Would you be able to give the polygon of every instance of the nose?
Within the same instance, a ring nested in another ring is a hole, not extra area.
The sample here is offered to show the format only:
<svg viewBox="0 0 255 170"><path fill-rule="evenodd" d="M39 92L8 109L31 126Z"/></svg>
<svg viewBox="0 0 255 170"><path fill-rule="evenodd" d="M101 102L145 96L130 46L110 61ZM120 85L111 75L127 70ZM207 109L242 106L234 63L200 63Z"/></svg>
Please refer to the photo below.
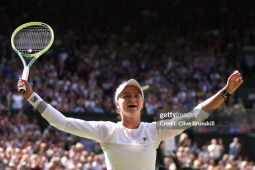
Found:
<svg viewBox="0 0 255 170"><path fill-rule="evenodd" d="M136 101L136 100L135 96L131 96L130 99L130 101Z"/></svg>

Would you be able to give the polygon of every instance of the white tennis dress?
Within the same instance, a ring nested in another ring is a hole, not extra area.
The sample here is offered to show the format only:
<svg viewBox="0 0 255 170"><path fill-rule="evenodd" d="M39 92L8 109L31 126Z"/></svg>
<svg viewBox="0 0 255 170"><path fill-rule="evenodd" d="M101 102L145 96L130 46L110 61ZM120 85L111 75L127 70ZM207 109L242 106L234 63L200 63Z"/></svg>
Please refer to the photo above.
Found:
<svg viewBox="0 0 255 170"><path fill-rule="evenodd" d="M115 123L107 121L87 121L79 119L69 118L66 117L57 110L50 105L43 102L41 98L35 93L27 100L33 105L33 106L37 108L42 115L50 124L59 129L66 132L82 137L93 139L100 143L104 152L106 164L108 170L155 170L156 154L156 150L159 146L160 142L177 135L183 132L184 128L176 128L172 129L161 126L155 122L149 123L141 122L137 129L129 129L123 126L121 122ZM196 121L202 121L210 115L202 110L199 104L195 109L200 111L197 114Z"/></svg>

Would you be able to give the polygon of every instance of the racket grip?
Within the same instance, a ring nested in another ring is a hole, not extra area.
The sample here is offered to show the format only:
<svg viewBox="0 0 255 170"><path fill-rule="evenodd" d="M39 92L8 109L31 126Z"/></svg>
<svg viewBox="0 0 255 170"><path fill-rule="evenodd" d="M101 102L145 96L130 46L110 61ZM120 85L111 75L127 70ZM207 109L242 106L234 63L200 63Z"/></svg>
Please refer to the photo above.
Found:
<svg viewBox="0 0 255 170"><path fill-rule="evenodd" d="M23 70L22 77L23 80L28 80L29 70L28 66L27 68L26 66ZM26 86L24 85L22 86L18 89L20 93L25 93L26 91Z"/></svg>

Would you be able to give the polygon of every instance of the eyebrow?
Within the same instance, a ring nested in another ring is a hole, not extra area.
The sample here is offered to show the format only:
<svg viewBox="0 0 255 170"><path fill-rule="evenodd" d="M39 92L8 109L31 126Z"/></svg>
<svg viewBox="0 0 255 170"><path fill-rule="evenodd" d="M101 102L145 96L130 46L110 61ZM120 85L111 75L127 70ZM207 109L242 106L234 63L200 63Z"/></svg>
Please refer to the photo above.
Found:
<svg viewBox="0 0 255 170"><path fill-rule="evenodd" d="M126 93L121 93L124 94L132 94L128 92L124 92ZM135 92L134 94L140 94L141 95L139 92Z"/></svg>

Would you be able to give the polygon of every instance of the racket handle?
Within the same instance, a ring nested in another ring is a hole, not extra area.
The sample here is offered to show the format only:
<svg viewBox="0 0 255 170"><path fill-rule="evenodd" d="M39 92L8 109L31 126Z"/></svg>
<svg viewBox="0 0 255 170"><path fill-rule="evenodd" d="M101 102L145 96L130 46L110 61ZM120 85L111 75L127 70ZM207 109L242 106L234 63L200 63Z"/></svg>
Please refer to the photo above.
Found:
<svg viewBox="0 0 255 170"><path fill-rule="evenodd" d="M28 80L29 71L29 67L25 67L23 70L22 77L23 80ZM24 85L18 89L20 93L25 93L26 91L26 86Z"/></svg>

